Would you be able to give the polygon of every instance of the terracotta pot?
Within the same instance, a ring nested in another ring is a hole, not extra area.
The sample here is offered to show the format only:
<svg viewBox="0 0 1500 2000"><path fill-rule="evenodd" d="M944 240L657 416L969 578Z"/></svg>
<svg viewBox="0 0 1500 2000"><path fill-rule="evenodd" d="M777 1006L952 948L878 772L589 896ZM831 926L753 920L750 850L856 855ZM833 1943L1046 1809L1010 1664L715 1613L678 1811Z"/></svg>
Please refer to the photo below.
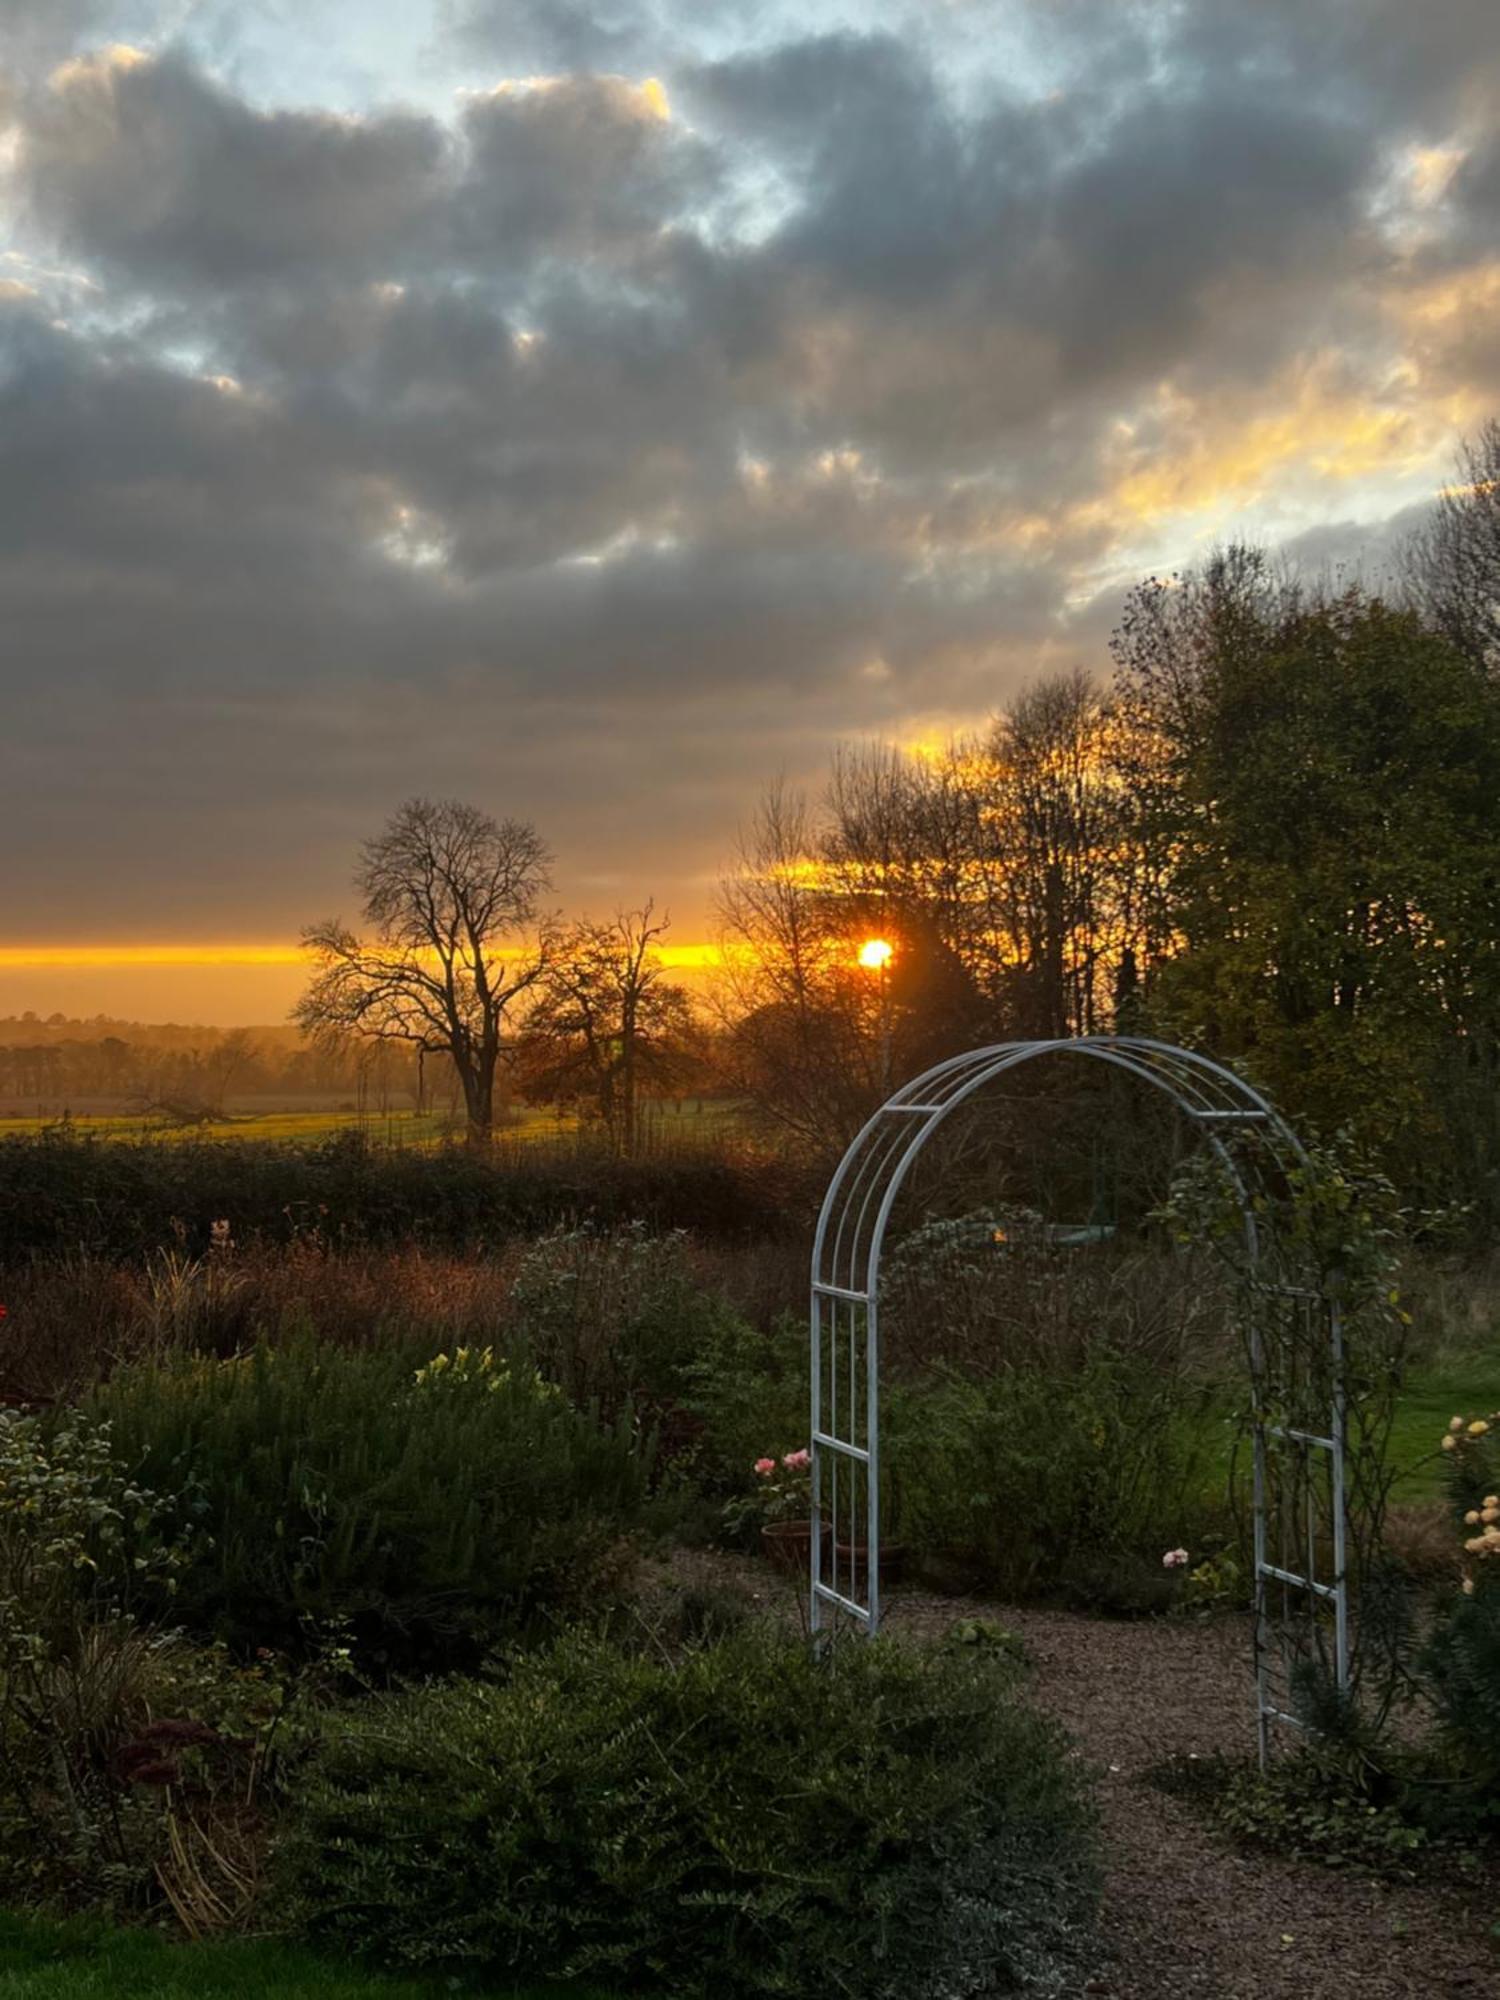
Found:
<svg viewBox="0 0 1500 2000"><path fill-rule="evenodd" d="M773 1564L788 1571L806 1573L810 1571L812 1527L810 1519L769 1523L761 1528L762 1551ZM832 1544L831 1528L825 1523L822 1530L824 1567L826 1571Z"/></svg>
<svg viewBox="0 0 1500 2000"><path fill-rule="evenodd" d="M856 1591L865 1589L868 1569L868 1547L865 1543L838 1544L834 1552L834 1574L824 1579L846 1592L851 1582ZM900 1543L884 1543L880 1551L880 1578L882 1587L900 1581L904 1573L907 1551Z"/></svg>

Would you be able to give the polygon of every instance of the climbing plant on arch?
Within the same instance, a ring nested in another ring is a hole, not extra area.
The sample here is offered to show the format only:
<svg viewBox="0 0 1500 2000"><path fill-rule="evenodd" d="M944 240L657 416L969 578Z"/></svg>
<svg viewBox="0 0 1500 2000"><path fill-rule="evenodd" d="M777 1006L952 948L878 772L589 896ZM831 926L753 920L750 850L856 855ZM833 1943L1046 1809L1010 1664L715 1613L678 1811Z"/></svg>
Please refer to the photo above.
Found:
<svg viewBox="0 0 1500 2000"><path fill-rule="evenodd" d="M880 1326L882 1258L894 1204L914 1164L937 1131L1010 1073L1042 1060L1104 1065L1165 1096L1190 1141L1166 1208L1176 1226L1226 1257L1247 1376L1254 1592L1254 1663L1261 1758L1283 1728L1307 1729L1315 1698L1347 1702L1357 1682L1356 1629L1350 1611L1378 1539L1391 1370L1352 1340L1374 1267L1360 1262L1360 1229L1369 1225L1346 1181L1322 1168L1269 1103L1233 1071L1195 1052L1143 1038L1098 1038L997 1044L940 1063L895 1091L853 1139L829 1183L814 1238L810 1315L812 1496L811 1619L815 1633L846 1623L873 1635L881 1622Z"/></svg>

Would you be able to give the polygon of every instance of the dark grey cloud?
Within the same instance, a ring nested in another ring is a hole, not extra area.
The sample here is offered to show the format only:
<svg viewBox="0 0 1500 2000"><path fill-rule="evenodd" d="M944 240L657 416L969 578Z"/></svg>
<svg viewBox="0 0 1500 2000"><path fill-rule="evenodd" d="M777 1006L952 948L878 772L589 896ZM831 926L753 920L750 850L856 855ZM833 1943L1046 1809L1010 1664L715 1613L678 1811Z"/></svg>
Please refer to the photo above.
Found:
<svg viewBox="0 0 1500 2000"><path fill-rule="evenodd" d="M640 237L685 214L712 186L710 151L674 129L660 83L633 84L622 77L587 75L492 90L468 104L462 122L469 155L464 183L457 196L461 255L546 251L555 255L629 256Z"/></svg>
<svg viewBox="0 0 1500 2000"><path fill-rule="evenodd" d="M1277 493L1299 559L1323 563L1393 540L1350 483L1389 477L1394 515L1448 411L1500 390L1492 221L1500 196L1486 109L1497 73L1488 10L1455 0L1421 28L1395 0L1038 4L1035 62L985 66L987 26L1028 17L979 4L809 33L786 9L510 2L455 11L469 66L451 116L375 103L357 115L247 100L187 43L106 54L120 10L72 14L14 92L16 255L0 265L0 690L14 925L41 932L74 897L79 922L179 920L232 893L225 928L285 926L336 898L351 841L410 790L452 791L540 819L579 876L637 871L627 888L692 902L765 774L813 774L831 737L980 715L1037 665L1095 658L1131 567L1191 557L1209 500ZM1448 191L1422 206L1404 192L1410 149L1454 148ZM1313 527L1275 483L1286 473L1329 518Z"/></svg>
<svg viewBox="0 0 1500 2000"><path fill-rule="evenodd" d="M181 57L147 58L119 49L75 61L63 75L35 92L24 116L23 182L36 220L72 252L101 258L144 281L251 282L301 271L323 278L333 269L360 269L373 258L401 257L446 188L448 147L440 127L430 119L394 111L355 121L316 111L259 111L243 103Z"/></svg>

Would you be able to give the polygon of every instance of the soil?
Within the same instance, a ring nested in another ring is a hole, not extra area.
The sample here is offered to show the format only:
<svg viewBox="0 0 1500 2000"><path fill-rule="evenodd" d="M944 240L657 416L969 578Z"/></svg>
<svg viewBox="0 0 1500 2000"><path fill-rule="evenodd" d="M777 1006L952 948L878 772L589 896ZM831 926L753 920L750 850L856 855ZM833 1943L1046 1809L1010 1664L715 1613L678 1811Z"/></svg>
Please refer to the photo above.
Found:
<svg viewBox="0 0 1500 2000"><path fill-rule="evenodd" d="M1106 1867L1097 1964L1078 1991L1115 2000L1450 2000L1500 2000L1500 1948L1488 1932L1500 1912L1500 1881L1479 1890L1429 1881L1399 1884L1235 1847L1215 1832L1192 1804L1161 1791L1148 1774L1170 1757L1249 1753L1255 1737L1246 1621L1118 1620L897 1589L887 1596L885 1625L892 1632L937 1637L960 1618L982 1617L1018 1633L1026 1645L1034 1697L1063 1721L1098 1774ZM696 1581L734 1590L789 1621L803 1615L801 1586L762 1563L697 1554L683 1559Z"/></svg>

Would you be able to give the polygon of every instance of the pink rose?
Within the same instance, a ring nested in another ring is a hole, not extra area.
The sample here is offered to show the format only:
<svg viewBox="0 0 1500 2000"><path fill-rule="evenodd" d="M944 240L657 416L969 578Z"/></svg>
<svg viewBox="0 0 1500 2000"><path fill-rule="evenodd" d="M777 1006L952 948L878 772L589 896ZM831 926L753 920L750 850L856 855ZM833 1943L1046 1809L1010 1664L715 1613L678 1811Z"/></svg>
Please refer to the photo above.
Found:
<svg viewBox="0 0 1500 2000"><path fill-rule="evenodd" d="M776 1461L769 1457L762 1457L756 1461L753 1468L756 1474L763 1478L770 1477L776 1470Z"/></svg>
<svg viewBox="0 0 1500 2000"><path fill-rule="evenodd" d="M1185 1567L1190 1559L1189 1552L1184 1548L1176 1548L1165 1553L1162 1559L1164 1567L1170 1569Z"/></svg>
<svg viewBox="0 0 1500 2000"><path fill-rule="evenodd" d="M793 1471L800 1471L806 1469L810 1464L810 1452L804 1448L792 1452L784 1456L782 1462L784 1468Z"/></svg>

